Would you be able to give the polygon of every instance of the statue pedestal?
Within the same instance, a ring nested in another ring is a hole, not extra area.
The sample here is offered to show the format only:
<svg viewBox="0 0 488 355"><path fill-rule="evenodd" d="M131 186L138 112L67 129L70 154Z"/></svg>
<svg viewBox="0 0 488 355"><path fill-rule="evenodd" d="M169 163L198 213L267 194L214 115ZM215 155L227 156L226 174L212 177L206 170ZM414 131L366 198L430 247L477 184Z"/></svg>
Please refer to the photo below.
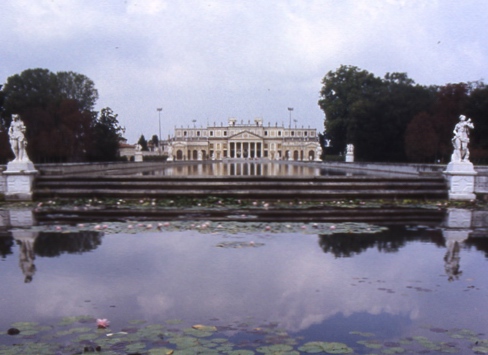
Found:
<svg viewBox="0 0 488 355"><path fill-rule="evenodd" d="M449 190L449 200L472 200L476 199L476 195L474 193L475 177L477 174L471 162L450 162L444 172L444 174L448 182Z"/></svg>
<svg viewBox="0 0 488 355"><path fill-rule="evenodd" d="M354 162L354 155L352 154L346 154L345 161L346 162Z"/></svg>
<svg viewBox="0 0 488 355"><path fill-rule="evenodd" d="M28 161L12 161L7 164L7 170L2 173L6 178L6 186L5 199L10 201L15 200L32 200L32 188L34 179L38 172L31 161L27 160Z"/></svg>
<svg viewBox="0 0 488 355"><path fill-rule="evenodd" d="M142 152L136 152L134 156L134 161L137 162L143 162L143 156Z"/></svg>

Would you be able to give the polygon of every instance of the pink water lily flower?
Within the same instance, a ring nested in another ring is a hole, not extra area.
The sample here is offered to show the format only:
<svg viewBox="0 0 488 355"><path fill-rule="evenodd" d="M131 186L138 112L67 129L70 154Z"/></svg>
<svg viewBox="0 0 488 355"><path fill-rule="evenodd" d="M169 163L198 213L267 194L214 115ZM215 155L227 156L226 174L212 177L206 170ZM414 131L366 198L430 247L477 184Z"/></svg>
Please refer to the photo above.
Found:
<svg viewBox="0 0 488 355"><path fill-rule="evenodd" d="M107 319L97 319L97 327L100 329L104 329L108 327L109 327L110 323Z"/></svg>

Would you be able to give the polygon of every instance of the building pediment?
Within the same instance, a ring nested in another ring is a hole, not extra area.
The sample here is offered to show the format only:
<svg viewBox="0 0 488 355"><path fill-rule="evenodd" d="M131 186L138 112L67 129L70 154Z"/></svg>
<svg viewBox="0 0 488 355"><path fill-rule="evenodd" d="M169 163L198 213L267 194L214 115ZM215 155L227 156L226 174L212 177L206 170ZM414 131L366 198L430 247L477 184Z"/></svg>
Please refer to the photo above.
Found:
<svg viewBox="0 0 488 355"><path fill-rule="evenodd" d="M264 139L260 136L256 134L249 131L243 131L229 137L229 141L237 140L241 141L250 140L254 140L258 139L260 140Z"/></svg>

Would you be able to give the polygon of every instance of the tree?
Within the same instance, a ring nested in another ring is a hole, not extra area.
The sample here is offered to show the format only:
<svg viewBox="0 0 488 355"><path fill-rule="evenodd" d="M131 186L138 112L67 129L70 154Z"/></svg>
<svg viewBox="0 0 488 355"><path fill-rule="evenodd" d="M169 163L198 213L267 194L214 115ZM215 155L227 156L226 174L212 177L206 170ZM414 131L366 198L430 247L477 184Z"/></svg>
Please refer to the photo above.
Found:
<svg viewBox="0 0 488 355"><path fill-rule="evenodd" d="M471 144L478 149L488 150L488 86L482 83L477 83L476 87L472 90L466 102L464 113L473 120L475 127L471 134Z"/></svg>
<svg viewBox="0 0 488 355"><path fill-rule="evenodd" d="M321 108L324 112L326 117L325 124L326 131L332 141L333 146L331 150L333 153L344 152L347 143L357 144L360 140L359 121L372 114L367 111L371 109L370 103L376 95L378 95L381 84L381 80L370 73L353 66L346 66L342 65L338 70L328 72L322 81L323 86L320 92L321 98L318 103Z"/></svg>
<svg viewBox="0 0 488 355"><path fill-rule="evenodd" d="M73 72L58 72L56 75L56 81L57 89L61 99L70 99L78 101L80 111L92 111L98 99L98 92L95 88L94 82L84 75Z"/></svg>
<svg viewBox="0 0 488 355"><path fill-rule="evenodd" d="M153 135L151 139L151 141L153 145L153 147L156 147L154 148L158 147L159 149L159 139L157 135Z"/></svg>
<svg viewBox="0 0 488 355"><path fill-rule="evenodd" d="M368 160L375 161L406 161L404 137L406 129L413 117L421 112L428 111L434 102L434 92L428 88L418 85L404 73L387 73L384 78L377 102L373 103L375 107L375 114L364 121L364 128L363 149L367 150L368 154ZM371 127L374 127L371 133Z"/></svg>
<svg viewBox="0 0 488 355"><path fill-rule="evenodd" d="M319 104L326 116L325 125L327 135L332 139L332 153L344 152L346 144L354 144L357 160L378 161L405 161L404 138L406 128L410 120L418 113L426 110L432 105L434 96L432 90L418 85L404 73L387 73L383 79L379 78L368 72L352 66L341 66L337 71L328 73L324 78Z"/></svg>
<svg viewBox="0 0 488 355"><path fill-rule="evenodd" d="M415 162L430 163L435 162L439 137L434 127L433 117L425 112L416 115L410 122L407 127L405 134L405 152L409 161Z"/></svg>
<svg viewBox="0 0 488 355"><path fill-rule="evenodd" d="M139 139L138 144L141 145L142 149L142 151L148 151L148 147L147 142L144 136L145 135L141 135Z"/></svg>
<svg viewBox="0 0 488 355"><path fill-rule="evenodd" d="M29 156L34 162L49 162L82 161L86 159L91 132L93 128L96 114L92 111L98 97L98 93L92 81L83 75L72 72L63 72L53 73L46 69L28 69L19 74L9 77L1 92L4 98L4 105L2 125L4 130L7 130L11 120L11 114L19 113L27 128L26 137L29 144L27 148Z"/></svg>
<svg viewBox="0 0 488 355"><path fill-rule="evenodd" d="M113 112L111 108L107 107L100 111L100 117L94 121L91 139L91 146L89 150L89 160L94 161L113 161L117 159L120 139L125 130L119 124L117 119L118 115Z"/></svg>

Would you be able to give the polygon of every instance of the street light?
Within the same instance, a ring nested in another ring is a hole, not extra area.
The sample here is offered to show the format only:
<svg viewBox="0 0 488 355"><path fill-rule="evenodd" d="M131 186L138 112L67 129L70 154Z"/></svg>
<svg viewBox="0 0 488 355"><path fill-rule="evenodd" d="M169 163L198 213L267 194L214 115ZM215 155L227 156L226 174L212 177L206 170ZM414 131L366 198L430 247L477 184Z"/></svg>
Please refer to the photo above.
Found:
<svg viewBox="0 0 488 355"><path fill-rule="evenodd" d="M161 111L164 109L160 108L157 108L158 113L159 117L159 134L158 145L159 155L162 155L161 144Z"/></svg>
<svg viewBox="0 0 488 355"><path fill-rule="evenodd" d="M294 108L288 107L289 115L289 128L291 128L291 116L293 109Z"/></svg>

